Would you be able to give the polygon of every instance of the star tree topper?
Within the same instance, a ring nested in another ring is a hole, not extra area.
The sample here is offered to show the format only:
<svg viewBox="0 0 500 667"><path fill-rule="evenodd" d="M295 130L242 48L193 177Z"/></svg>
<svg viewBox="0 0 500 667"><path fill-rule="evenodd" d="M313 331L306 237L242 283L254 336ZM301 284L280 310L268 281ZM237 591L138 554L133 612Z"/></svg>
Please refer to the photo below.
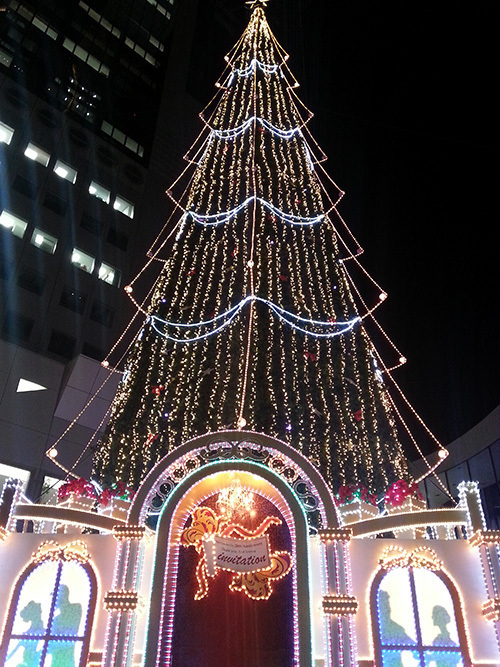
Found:
<svg viewBox="0 0 500 667"><path fill-rule="evenodd" d="M259 7L266 8L269 1L270 0L248 0L244 3L253 11L255 8Z"/></svg>

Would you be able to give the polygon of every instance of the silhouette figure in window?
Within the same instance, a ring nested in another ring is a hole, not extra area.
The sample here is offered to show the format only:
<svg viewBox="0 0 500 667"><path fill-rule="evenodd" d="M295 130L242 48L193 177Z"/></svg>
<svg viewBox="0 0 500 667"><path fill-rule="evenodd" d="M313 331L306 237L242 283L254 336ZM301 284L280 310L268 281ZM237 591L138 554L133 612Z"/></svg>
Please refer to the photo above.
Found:
<svg viewBox="0 0 500 667"><path fill-rule="evenodd" d="M406 644L411 646L415 646L415 640L410 638L407 634L405 629L391 618L390 596L388 592L380 589L378 599L379 615L381 627L381 633L383 644Z"/></svg>
<svg viewBox="0 0 500 667"><path fill-rule="evenodd" d="M57 641L51 640L49 647L48 652L52 657L51 667L75 667L75 646L74 639L78 636L82 613L82 605L79 603L71 603L69 599L69 589L65 584L59 587L55 612L53 621L51 634L61 636L61 640Z"/></svg>
<svg viewBox="0 0 500 667"><path fill-rule="evenodd" d="M390 596L388 592L383 590L379 590L378 597L378 608L379 614L382 646L393 645L408 645L410 651L416 644L415 640L408 636L405 629L391 618ZM403 667L403 665L401 653L403 649L393 651L384 655L384 667Z"/></svg>
<svg viewBox="0 0 500 667"><path fill-rule="evenodd" d="M16 667L38 667L42 648L37 648L40 642L35 639L19 639L7 657L9 661L19 649L23 648L22 662L17 663ZM25 635L39 635L43 637L45 630L42 618L42 611L41 604L31 600L27 604L20 612L20 618L26 623L31 623Z"/></svg>
<svg viewBox="0 0 500 667"><path fill-rule="evenodd" d="M437 605L433 607L432 618L434 626L438 628L439 632L433 641L433 646L438 647L458 647L457 643L452 640L447 626L451 621L448 611L443 606ZM462 657L460 652L437 652L429 654L429 664L435 663L435 667L456 667L462 663Z"/></svg>

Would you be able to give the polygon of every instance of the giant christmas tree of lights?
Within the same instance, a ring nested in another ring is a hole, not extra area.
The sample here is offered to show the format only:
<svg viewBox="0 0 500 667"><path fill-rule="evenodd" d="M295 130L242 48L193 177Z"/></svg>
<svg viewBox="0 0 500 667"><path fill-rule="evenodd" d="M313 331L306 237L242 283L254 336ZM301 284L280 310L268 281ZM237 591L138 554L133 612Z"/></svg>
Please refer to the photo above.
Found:
<svg viewBox="0 0 500 667"><path fill-rule="evenodd" d="M104 485L118 479L137 486L150 468L165 454L191 437L225 429L242 429L264 433L284 440L312 460L334 489L346 483L362 484L378 494L396 479L410 479L398 430L397 415L387 389L388 370L364 327L386 295L373 280L371 301L364 299L353 274L364 275L358 256L361 251L336 208L343 193L327 176L320 164L324 156L306 129L310 114L295 95L297 84L286 63L288 57L269 30L262 1L253 3L249 25L227 58L227 67L217 85L217 93L202 115L204 128L188 155L188 183L182 192L181 178L167 191L174 203L175 240L167 259L160 259L162 242L152 252L152 259L165 262L148 300L139 306L145 321L130 349L107 430L94 456L94 473Z"/></svg>

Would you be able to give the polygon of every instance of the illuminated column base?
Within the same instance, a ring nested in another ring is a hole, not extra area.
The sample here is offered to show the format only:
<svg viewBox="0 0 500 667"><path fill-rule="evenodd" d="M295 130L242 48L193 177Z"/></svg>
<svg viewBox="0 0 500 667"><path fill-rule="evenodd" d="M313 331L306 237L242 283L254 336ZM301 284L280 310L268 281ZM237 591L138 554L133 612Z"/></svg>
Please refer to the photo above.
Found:
<svg viewBox="0 0 500 667"><path fill-rule="evenodd" d="M104 598L104 605L109 614L106 644L104 652L103 667L122 667L131 664L133 649L133 640L135 631L136 613L139 603L139 596L137 591L139 563L141 552L140 543L143 538L148 536L148 530L145 526L133 525L116 525L113 530L113 534L119 545L116 559L114 579L114 589L108 592Z"/></svg>
<svg viewBox="0 0 500 667"><path fill-rule="evenodd" d="M356 614L359 605L357 600L354 596L341 594L334 595L327 595L323 597L323 609L324 613L340 617L344 617Z"/></svg>
<svg viewBox="0 0 500 667"><path fill-rule="evenodd" d="M137 591L118 590L113 591L109 591L104 597L103 601L105 609L109 611L131 612L136 610L139 603L139 597Z"/></svg>
<svg viewBox="0 0 500 667"><path fill-rule="evenodd" d="M500 620L500 597L496 597L489 600L483 604L482 609L482 613L484 618L489 621L494 621L496 622Z"/></svg>

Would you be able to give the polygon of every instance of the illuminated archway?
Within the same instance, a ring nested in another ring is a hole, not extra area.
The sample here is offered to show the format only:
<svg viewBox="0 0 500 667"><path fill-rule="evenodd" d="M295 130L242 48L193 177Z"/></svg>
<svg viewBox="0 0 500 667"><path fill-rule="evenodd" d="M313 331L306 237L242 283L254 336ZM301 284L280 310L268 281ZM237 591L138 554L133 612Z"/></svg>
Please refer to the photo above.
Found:
<svg viewBox="0 0 500 667"><path fill-rule="evenodd" d="M337 512L332 492L319 472L311 462L291 446L282 441L264 434L245 431L221 431L200 436L188 441L174 450L158 462L151 470L143 481L134 498L129 515L129 522L135 524L143 523L147 514L151 511L153 497L158 493L166 498L173 488L190 472L207 463L218 461L249 461L269 468L291 488L299 498L309 518L317 510L323 526L335 527L339 525ZM169 487L165 493L160 492L162 484Z"/></svg>
<svg viewBox="0 0 500 667"><path fill-rule="evenodd" d="M146 523L154 514L155 503L161 507L157 514L155 563L151 590L155 592L151 599L148 633L144 664L154 664L160 659L158 646L162 645L161 662L170 666L174 641L174 610L176 602L177 577L181 550L179 539L195 508L205 505L208 498L213 509L215 496L235 479L246 489L267 504L271 513L278 513L290 536L293 567L283 580L293 582L292 609L293 656L288 664L312 665L311 636L312 611L310 606L309 537L320 527L339 525L331 492L314 466L298 452L281 441L259 434L235 431L207 435L193 440L178 448L155 466L139 489L129 516L131 523ZM191 596L195 595L195 587L191 587Z"/></svg>
<svg viewBox="0 0 500 667"><path fill-rule="evenodd" d="M293 633L293 660L306 667L311 664L310 614L309 596L307 522L299 500L295 498L287 485L273 473L258 465L245 462L226 461L211 463L197 470L177 486L164 507L157 529L157 544L152 589L158 593L151 600L149 629L145 660L145 664L152 664L157 659L158 647L161 646L161 659L164 664L170 664L173 640L175 608L180 547L179 537L192 511L229 485L236 475L244 487L267 501L279 512L291 534L291 549L294 565L290 575L293 582L293 618L291 626ZM189 595L194 596L194 588ZM155 619L161 619L159 625Z"/></svg>

